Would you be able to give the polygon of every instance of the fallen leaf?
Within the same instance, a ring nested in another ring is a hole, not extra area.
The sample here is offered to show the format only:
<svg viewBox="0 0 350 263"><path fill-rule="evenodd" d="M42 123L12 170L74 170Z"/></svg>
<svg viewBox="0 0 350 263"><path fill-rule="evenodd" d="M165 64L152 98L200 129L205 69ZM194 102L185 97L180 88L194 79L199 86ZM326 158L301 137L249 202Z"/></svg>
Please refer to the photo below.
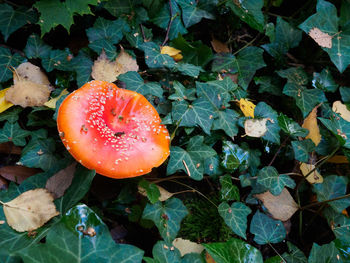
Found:
<svg viewBox="0 0 350 263"><path fill-rule="evenodd" d="M125 73L129 71L138 71L139 67L135 59L127 53L126 53L122 47L121 50L115 61L110 61L107 57L104 50L101 53L99 57L95 61L93 66L91 75L93 79L105 81L112 82L116 81L118 76Z"/></svg>
<svg viewBox="0 0 350 263"><path fill-rule="evenodd" d="M280 195L276 196L272 195L269 191L259 194L253 195L257 198L262 201L264 205L272 216L275 219L283 221L286 221L291 218L294 213L298 210L298 206L286 188L284 188L281 193Z"/></svg>
<svg viewBox="0 0 350 263"><path fill-rule="evenodd" d="M64 89L64 91L63 89L59 96L56 97L51 99L43 104L46 105L44 106L54 109L56 108L56 104L59 99L63 96L68 94L70 93L66 90L68 89Z"/></svg>
<svg viewBox="0 0 350 263"><path fill-rule="evenodd" d="M204 247L200 244L193 242L192 241L180 238L176 238L173 242L173 246L177 248L180 252L181 256L184 256L185 254L192 253L201 253L204 249Z"/></svg>
<svg viewBox="0 0 350 263"><path fill-rule="evenodd" d="M11 154L20 155L22 151L22 148L13 144L13 142L5 142L0 144L0 153Z"/></svg>
<svg viewBox="0 0 350 263"><path fill-rule="evenodd" d="M230 53L230 50L226 44L214 38L212 38L211 43L211 44L213 48L216 53Z"/></svg>
<svg viewBox="0 0 350 263"><path fill-rule="evenodd" d="M47 190L42 188L31 190L23 193L11 201L4 203L0 201L3 206L4 213L7 221L7 224L18 232L31 231L35 230L43 225L55 216L59 215L59 213L56 209L55 205L53 202L53 197Z"/></svg>
<svg viewBox="0 0 350 263"><path fill-rule="evenodd" d="M48 80L46 76L40 69L40 68L28 62L20 64L14 71L13 76L14 85L7 90L5 95L5 99L15 105L19 105L23 107L41 106L48 101L50 94L53 89Z"/></svg>
<svg viewBox="0 0 350 263"><path fill-rule="evenodd" d="M328 48L332 48L332 36L327 34L327 33L322 32L319 28L312 28L308 33L310 37L314 39L317 44L322 47Z"/></svg>
<svg viewBox="0 0 350 263"><path fill-rule="evenodd" d="M0 177L0 191L5 190L8 188L8 184L6 180L4 178Z"/></svg>
<svg viewBox="0 0 350 263"><path fill-rule="evenodd" d="M304 138L308 139L308 138L312 140L316 146L320 143L321 139L321 136L319 128L317 122L317 108L320 106L316 106L305 119L302 125L302 127L309 130L309 134Z"/></svg>
<svg viewBox="0 0 350 263"><path fill-rule="evenodd" d="M327 162L332 163L341 164L345 164L349 163L349 161L346 156L338 155L334 155L336 156L333 156L327 160Z"/></svg>
<svg viewBox="0 0 350 263"><path fill-rule="evenodd" d="M172 57L175 61L179 61L183 59L183 57L181 53L181 50L179 50L175 48L168 46L162 46L160 52L161 50L161 54L166 54Z"/></svg>
<svg viewBox="0 0 350 263"><path fill-rule="evenodd" d="M53 194L54 199L56 199L63 196L63 195L66 190L71 184L76 168L76 164L74 161L74 163L63 169L58 172L47 180L45 188Z"/></svg>
<svg viewBox="0 0 350 263"><path fill-rule="evenodd" d="M41 169L34 168L30 168L25 166L19 165L14 165L12 166L4 166L0 168L0 175L10 181L20 184L26 179L42 171Z"/></svg>
<svg viewBox="0 0 350 263"><path fill-rule="evenodd" d="M245 134L251 137L260 137L264 136L267 131L267 129L266 124L268 120L267 118L262 118L264 119L248 119L244 122Z"/></svg>
<svg viewBox="0 0 350 263"><path fill-rule="evenodd" d="M322 183L323 181L323 177L319 174L320 173L316 170L306 178L307 181L312 184L318 183ZM301 163L300 168L301 171L303 176L305 177L309 172L315 168L315 165L311 164Z"/></svg>
<svg viewBox="0 0 350 263"><path fill-rule="evenodd" d="M5 99L5 95L9 88L4 89L0 90L0 113L3 112L14 105L10 102L9 102Z"/></svg>
<svg viewBox="0 0 350 263"><path fill-rule="evenodd" d="M340 114L341 117L345 120L349 122L350 122L350 112L347 108L345 104L344 104L340 101L335 101L333 104L332 109L334 112Z"/></svg>
<svg viewBox="0 0 350 263"><path fill-rule="evenodd" d="M160 194L159 201L165 201L174 195L172 194L174 193L171 193L164 189L163 187L156 185L156 186L159 190ZM138 187L138 192L142 195L146 197L147 197L147 193L145 189L143 187L139 186Z"/></svg>
<svg viewBox="0 0 350 263"><path fill-rule="evenodd" d="M255 105L250 101L246 99L241 98L238 103L239 103L239 106L245 117L250 117L254 118L254 112L256 105Z"/></svg>

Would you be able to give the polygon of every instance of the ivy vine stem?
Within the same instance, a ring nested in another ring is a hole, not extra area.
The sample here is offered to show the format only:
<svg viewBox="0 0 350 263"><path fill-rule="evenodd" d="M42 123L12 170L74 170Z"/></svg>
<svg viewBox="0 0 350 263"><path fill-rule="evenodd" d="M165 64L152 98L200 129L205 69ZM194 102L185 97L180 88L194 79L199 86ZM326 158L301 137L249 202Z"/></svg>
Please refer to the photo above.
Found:
<svg viewBox="0 0 350 263"><path fill-rule="evenodd" d="M281 259L283 263L287 263L286 262L282 256L283 255L279 255L281 254L270 244L272 243L268 243L269 245L274 251Z"/></svg>
<svg viewBox="0 0 350 263"><path fill-rule="evenodd" d="M304 210L314 206L325 204L326 204L333 201L341 200L347 198L349 198L350 196L350 194L348 194L338 197L323 201L318 202L314 202L307 205L301 207L300 210Z"/></svg>
<svg viewBox="0 0 350 263"><path fill-rule="evenodd" d="M169 34L171 27L172 24L174 19L175 19L176 15L173 17L172 6L171 0L169 0L169 6L170 18L167 29L165 38L162 44L163 47L167 42L169 39Z"/></svg>

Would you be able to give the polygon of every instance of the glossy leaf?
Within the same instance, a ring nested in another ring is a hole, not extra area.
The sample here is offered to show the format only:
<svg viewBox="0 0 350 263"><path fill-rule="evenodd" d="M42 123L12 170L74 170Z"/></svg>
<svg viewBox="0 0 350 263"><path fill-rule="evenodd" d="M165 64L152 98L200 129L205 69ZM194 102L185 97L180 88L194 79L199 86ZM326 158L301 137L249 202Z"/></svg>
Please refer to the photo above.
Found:
<svg viewBox="0 0 350 263"><path fill-rule="evenodd" d="M292 119L281 113L278 117L278 124L283 131L289 135L294 136L303 137L307 136L309 132L307 129L300 127L300 125L296 122L292 120Z"/></svg>
<svg viewBox="0 0 350 263"><path fill-rule="evenodd" d="M338 89L338 85L334 80L332 76L330 71L328 69L324 69L319 73L314 73L314 76L312 81L312 85L316 88L320 89L326 92L334 92Z"/></svg>
<svg viewBox="0 0 350 263"><path fill-rule="evenodd" d="M8 80L12 77L11 67L15 68L24 61L23 57L16 53L12 54L10 50L8 48L0 47L0 82L4 82Z"/></svg>
<svg viewBox="0 0 350 263"><path fill-rule="evenodd" d="M240 199L239 190L237 186L232 184L232 180L230 175L226 175L221 177L220 176L220 181L221 187L220 191L222 200L231 201L231 200L240 201Z"/></svg>
<svg viewBox="0 0 350 263"><path fill-rule="evenodd" d="M223 151L222 158L222 166L226 169L232 172L233 171L239 168L240 170L244 170L248 168L249 162L248 163L249 157L249 152L241 148L236 144L231 143L233 142L228 141L224 141L223 144L222 153Z"/></svg>
<svg viewBox="0 0 350 263"><path fill-rule="evenodd" d="M152 42L146 42L139 47L144 51L146 63L149 68L160 68L165 67L172 68L175 66L175 62L173 58L166 54L161 54L159 46Z"/></svg>
<svg viewBox="0 0 350 263"><path fill-rule="evenodd" d="M213 15L204 10L199 8L197 2L193 2L190 0L178 0L177 2L180 7L181 7L182 13L182 17L184 24L186 28L191 26L199 22L204 18L210 19L214 19Z"/></svg>
<svg viewBox="0 0 350 263"><path fill-rule="evenodd" d="M263 168L259 171L258 176L257 182L265 187L269 189L269 190L273 195L277 195L281 194L282 191L285 186L289 187L293 189L295 186L295 182L288 175L282 174L280 175L277 170L273 167L272 166L268 166Z"/></svg>
<svg viewBox="0 0 350 263"><path fill-rule="evenodd" d="M72 70L71 63L69 59L70 57L70 53L66 50L50 50L49 56L47 57L43 57L42 60L42 64L44 68L47 72L50 72L55 69L66 71L70 71Z"/></svg>
<svg viewBox="0 0 350 263"><path fill-rule="evenodd" d="M9 123L11 122L6 122L4 126L0 131L0 143L2 143L10 141L14 143L14 145L21 146L25 146L26 142L25 138L29 136L30 132L26 130L23 130L17 122Z"/></svg>
<svg viewBox="0 0 350 263"><path fill-rule="evenodd" d="M308 259L308 263L330 263L328 262L334 263L339 262L339 251L336 247L333 241L331 243L323 245L319 245L315 243L313 245Z"/></svg>
<svg viewBox="0 0 350 263"><path fill-rule="evenodd" d="M152 250L153 259L146 257L143 259L148 263L181 263L181 256L179 250L176 248L163 241L158 241L154 246Z"/></svg>
<svg viewBox="0 0 350 263"><path fill-rule="evenodd" d="M144 179L140 181L138 185L143 188L146 192L147 197L148 199L151 203L152 204L156 203L159 199L160 195L160 192L158 188L155 184L151 183Z"/></svg>
<svg viewBox="0 0 350 263"><path fill-rule="evenodd" d="M318 118L326 127L329 130L336 136L338 140L344 147L349 148L350 148L350 123L339 116L335 114L335 117L331 117L330 119L320 118Z"/></svg>
<svg viewBox="0 0 350 263"><path fill-rule="evenodd" d="M314 151L315 147L314 143L309 139L305 139L307 140L297 141L293 141L291 142L295 157L295 159L296 159L301 162L307 163L309 159L309 153L313 151Z"/></svg>

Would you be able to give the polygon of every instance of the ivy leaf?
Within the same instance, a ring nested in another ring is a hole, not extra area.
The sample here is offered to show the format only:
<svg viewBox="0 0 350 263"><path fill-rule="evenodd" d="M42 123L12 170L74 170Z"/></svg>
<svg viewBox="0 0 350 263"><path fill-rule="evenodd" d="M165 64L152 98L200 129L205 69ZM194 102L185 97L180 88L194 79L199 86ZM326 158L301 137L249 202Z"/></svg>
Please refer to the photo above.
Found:
<svg viewBox="0 0 350 263"><path fill-rule="evenodd" d="M22 110L22 108L20 107L13 107L10 109L5 111L0 114L0 121L6 121L10 123L15 123L19 118L19 114Z"/></svg>
<svg viewBox="0 0 350 263"><path fill-rule="evenodd" d="M219 205L218 210L220 215L224 220L227 225L231 228L234 233L245 239L246 239L247 220L247 216L251 213L251 209L242 203L240 202L235 202L230 206L225 202L224 202Z"/></svg>
<svg viewBox="0 0 350 263"><path fill-rule="evenodd" d="M76 79L78 87L81 87L91 79L91 74L93 63L90 57L81 50L80 50L78 54L78 56L74 57L71 62L73 66L73 68L76 73Z"/></svg>
<svg viewBox="0 0 350 263"><path fill-rule="evenodd" d="M186 100L194 100L196 99L195 94L196 90L192 88L190 89L188 89L182 85L179 81L174 81L173 83L173 87L175 91L175 93L174 93L168 97L171 100L179 100L177 101Z"/></svg>
<svg viewBox="0 0 350 263"><path fill-rule="evenodd" d="M51 262L87 262L91 260L95 262L131 262L136 263L141 261L143 256L143 251L131 245L119 244L115 243L110 234L108 228L96 214L88 207L82 204L76 206L69 210L63 218L48 231L45 244L41 243L18 252L25 262L37 262L44 258ZM77 225L82 226L84 231L90 231L91 234L80 234L76 227Z"/></svg>
<svg viewBox="0 0 350 263"><path fill-rule="evenodd" d="M11 67L15 68L23 62L26 60L21 56L19 54L15 53L12 55L10 50L8 48L0 47L0 82L4 82L12 78L12 73L10 69Z"/></svg>
<svg viewBox="0 0 350 263"><path fill-rule="evenodd" d="M95 5L99 4L99 1L97 0L66 0L65 2L67 9L72 16L76 14L82 15L87 14L91 14L93 15L89 6L90 5Z"/></svg>
<svg viewBox="0 0 350 263"><path fill-rule="evenodd" d="M166 54L161 54L160 51L160 47L154 43L152 42L147 42L140 45L140 48L144 51L145 55L146 63L149 68L161 68L165 67L172 68L175 66L175 62L173 58Z"/></svg>
<svg viewBox="0 0 350 263"><path fill-rule="evenodd" d="M350 88L348 87L340 87L339 89L341 96L343 102L345 103L349 103L350 101Z"/></svg>
<svg viewBox="0 0 350 263"><path fill-rule="evenodd" d="M327 207L323 212L323 214L327 220L330 227L334 233L337 239L347 242L348 240L348 236L350 235L350 231L349 227L350 223L350 218L341 213L336 212L334 209Z"/></svg>
<svg viewBox="0 0 350 263"><path fill-rule="evenodd" d="M191 104L185 101L177 101L172 103L173 107L172 108L172 117L174 121L178 121L180 122L179 126L191 127L200 126L206 134L210 134L210 130L213 122L213 115L212 106L206 99L199 98Z"/></svg>
<svg viewBox="0 0 350 263"><path fill-rule="evenodd" d="M123 35L131 30L128 24L124 20L120 18L113 21L109 20L99 17L95 22L93 27L86 30L87 35L90 43L89 47L99 54L104 50L108 58L112 61L117 56L116 49L114 45L119 43L123 37Z"/></svg>
<svg viewBox="0 0 350 263"><path fill-rule="evenodd" d="M22 146L26 145L26 141L25 138L30 135L30 132L21 128L17 122L12 123L10 122L6 122L4 126L0 131L0 143L8 142L9 141L13 142L13 144L18 146Z"/></svg>
<svg viewBox="0 0 350 263"><path fill-rule="evenodd" d="M286 235L286 231L282 222L278 220L275 220L262 213L258 211L254 214L254 215L250 224L250 232L255 235L254 240L257 244L262 245L269 243L278 243L282 241L285 237Z"/></svg>
<svg viewBox="0 0 350 263"><path fill-rule="evenodd" d="M186 28L187 28L201 21L202 19L203 18L212 19L216 18L214 16L206 11L201 9L197 7L197 2L193 2L190 0L179 0L176 2L180 5L182 12L182 19Z"/></svg>
<svg viewBox="0 0 350 263"><path fill-rule="evenodd" d="M309 132L307 129L300 127L300 125L292 119L281 113L278 117L278 124L283 131L289 135L297 137L303 137L307 136Z"/></svg>
<svg viewBox="0 0 350 263"><path fill-rule="evenodd" d="M269 190L274 196L281 194L282 191L285 186L289 187L293 189L295 186L295 182L287 175L283 174L279 175L279 174L275 168L271 166L266 166L259 171L258 176L257 183L260 184L269 189Z"/></svg>
<svg viewBox="0 0 350 263"><path fill-rule="evenodd" d="M131 2L127 0L109 0L104 4L104 8L115 17L119 17L124 14L130 14L134 7L132 2Z"/></svg>
<svg viewBox="0 0 350 263"><path fill-rule="evenodd" d="M309 153L315 150L315 145L310 138L305 140L299 141L293 141L291 142L293 149L295 157L298 161L305 163L307 163L309 159Z"/></svg>
<svg viewBox="0 0 350 263"><path fill-rule="evenodd" d="M334 80L332 76L330 71L328 69L324 69L319 73L315 72L313 75L313 77L312 84L314 88L320 89L326 92L334 92L338 89L338 85Z"/></svg>
<svg viewBox="0 0 350 263"><path fill-rule="evenodd" d="M162 97L163 93L163 88L162 90L161 85L155 82L149 82L145 83L141 76L136 72L134 71L130 71L128 72L118 76L118 79L126 84L127 89L140 93L143 95L153 95L158 97Z"/></svg>
<svg viewBox="0 0 350 263"><path fill-rule="evenodd" d="M0 7L0 30L1 32L4 36L5 41L7 41L8 37L14 32L20 28L28 23L35 23L37 19L36 13L32 9L28 9L28 10L24 7L20 7L14 10L10 5L6 4L1 4Z"/></svg>
<svg viewBox="0 0 350 263"><path fill-rule="evenodd" d="M39 36L35 34L33 34L29 36L26 46L24 49L24 51L25 55L29 58L41 58L41 59L49 57L51 49L51 47L45 44Z"/></svg>
<svg viewBox="0 0 350 263"><path fill-rule="evenodd" d="M347 186L348 180L346 177L342 176L331 175L326 177L325 176L323 183L321 184L313 184L313 189L314 191L317 195L317 200L320 202L339 197L345 195L346 193ZM350 198L346 198L344 199L333 201L328 203L333 209L339 213L340 213L349 206L350 206Z"/></svg>
<svg viewBox="0 0 350 263"><path fill-rule="evenodd" d="M232 172L238 168L241 170L244 170L248 168L249 164L248 159L249 161L249 152L241 148L236 144L234 144L230 141L223 141L222 152L222 161L221 163L224 168Z"/></svg>
<svg viewBox="0 0 350 263"><path fill-rule="evenodd" d="M220 176L220 181L221 187L220 191L221 195L221 199L227 201L235 200L236 201L240 201L240 199L239 190L237 186L232 184L232 180L230 175L226 175L221 177Z"/></svg>
<svg viewBox="0 0 350 263"><path fill-rule="evenodd" d="M162 237L166 242L171 243L175 238L180 228L180 224L183 219L188 213L187 208L183 205L182 201L176 198L170 198L163 203L159 202L152 205L151 204L147 204L143 212L142 219L148 219L153 221L157 227Z"/></svg>
<svg viewBox="0 0 350 263"><path fill-rule="evenodd" d="M171 249L170 250L169 244L163 241L158 241L154 246L152 250L153 259L146 257L142 258L147 262L145 263L181 263L181 255L179 251L176 247L171 247Z"/></svg>
<svg viewBox="0 0 350 263"><path fill-rule="evenodd" d="M184 75L185 75L197 78L200 73L204 71L202 68L203 67L192 65L194 64L184 63L175 63L175 65L174 69L179 71Z"/></svg>
<svg viewBox="0 0 350 263"><path fill-rule="evenodd" d="M147 197L151 203L152 204L156 203L159 199L160 195L161 195L158 187L153 183L151 183L144 179L143 179L139 182L138 186L143 188L146 191Z"/></svg>
<svg viewBox="0 0 350 263"><path fill-rule="evenodd" d="M71 71L72 69L71 62L68 60L71 55L68 50L50 50L49 56L47 57L42 58L42 64L44 68L47 72L50 72L55 69L65 71Z"/></svg>
<svg viewBox="0 0 350 263"><path fill-rule="evenodd" d="M280 143L280 138L279 133L280 129L277 118L278 116L276 112L268 105L264 102L259 102L256 106L254 110L254 117L257 118L266 118L269 120L266 122L266 126L267 130L265 134L262 138L268 141L278 144Z"/></svg>
<svg viewBox="0 0 350 263"><path fill-rule="evenodd" d="M340 115L335 114L335 117L331 117L331 119L319 118L318 118L326 127L329 130L333 133L345 148L349 148L350 150L350 123L339 116Z"/></svg>
<svg viewBox="0 0 350 263"><path fill-rule="evenodd" d="M217 114L217 118L214 120L213 125L213 130L223 130L228 136L233 137L237 135L238 133L237 119L239 116L239 114L233 110L229 109L227 109L223 111L219 111Z"/></svg>
<svg viewBox="0 0 350 263"><path fill-rule="evenodd" d="M272 94L277 96L281 96L282 95L281 84L280 78L279 78L275 76L261 76L257 77L254 77L255 84L260 85L259 88L259 93L264 93L264 92Z"/></svg>
<svg viewBox="0 0 350 263"><path fill-rule="evenodd" d="M331 36L331 41L332 43L331 48L326 47L322 47L323 50L327 52L331 60L342 74L350 63L349 44L350 46L350 29L348 24L340 29L338 23L339 19L337 16L337 10L335 6L331 3L323 0L318 0L316 8L316 13L310 17L299 26L304 32L308 34L312 29L316 28L325 33Z"/></svg>
<svg viewBox="0 0 350 263"><path fill-rule="evenodd" d="M230 1L226 2L226 6L230 7L235 14L243 21L245 22L253 28L261 32L263 32L265 25L265 21L264 16L261 10L264 5L264 1L262 0L244 0L240 1Z"/></svg>
<svg viewBox="0 0 350 263"><path fill-rule="evenodd" d="M308 263L326 263L330 262L334 263L339 262L339 257L340 253L333 242L331 242L331 243L320 246L318 244L314 243L313 245L308 259Z"/></svg>
<svg viewBox="0 0 350 263"><path fill-rule="evenodd" d="M246 262L263 263L263 258L260 251L254 247L247 243L239 239L232 238L225 242L218 242L207 244L203 244L203 245L210 255L215 261L217 263L226 263L228 262L233 263Z"/></svg>
<svg viewBox="0 0 350 263"><path fill-rule="evenodd" d="M302 251L297 247L290 242L287 242L288 249L289 253L285 252L282 256L288 263L306 263L308 262L307 259Z"/></svg>

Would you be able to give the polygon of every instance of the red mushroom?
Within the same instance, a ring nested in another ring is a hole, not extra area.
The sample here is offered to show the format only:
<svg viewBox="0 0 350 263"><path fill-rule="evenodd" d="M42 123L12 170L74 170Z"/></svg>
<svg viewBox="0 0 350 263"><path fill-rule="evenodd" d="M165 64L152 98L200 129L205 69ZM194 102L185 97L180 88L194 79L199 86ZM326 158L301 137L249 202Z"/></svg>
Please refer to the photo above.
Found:
<svg viewBox="0 0 350 263"><path fill-rule="evenodd" d="M114 84L103 81L91 81L69 95L62 103L58 112L57 122L59 134L64 145L74 158L87 168L96 170L96 172L105 176L115 178L124 178L133 177L149 173L153 167L157 167L163 163L169 155L170 138L166 127L161 124L161 120L156 110L147 100L144 96L136 92L119 88Z"/></svg>

